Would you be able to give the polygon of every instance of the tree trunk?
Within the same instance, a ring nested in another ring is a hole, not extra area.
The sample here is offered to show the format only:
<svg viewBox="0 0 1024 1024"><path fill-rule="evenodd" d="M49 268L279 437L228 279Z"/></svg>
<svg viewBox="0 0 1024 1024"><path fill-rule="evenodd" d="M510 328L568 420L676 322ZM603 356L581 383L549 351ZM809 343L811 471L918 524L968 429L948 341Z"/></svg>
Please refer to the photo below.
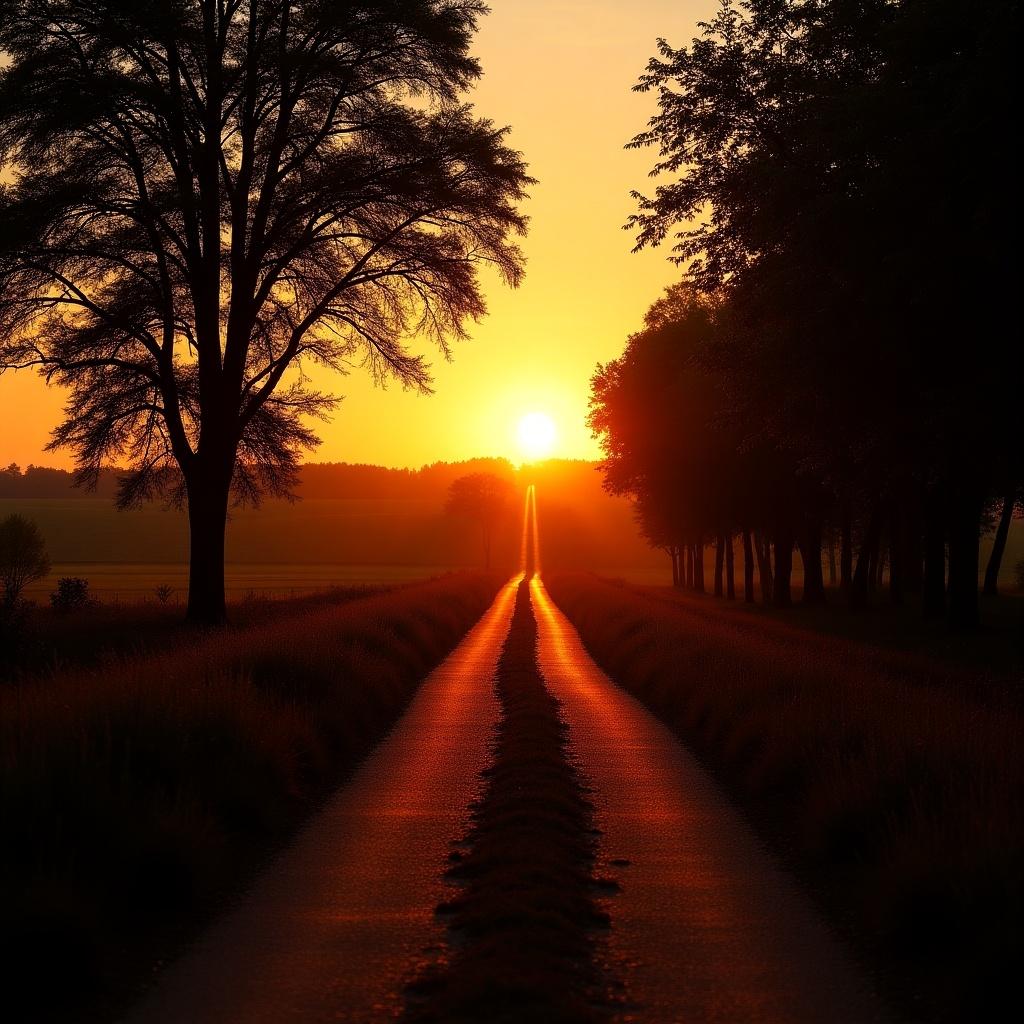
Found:
<svg viewBox="0 0 1024 1024"><path fill-rule="evenodd" d="M809 525L802 531L799 544L804 576L802 603L806 605L825 605L826 598L822 568L822 543L821 528L819 524L815 523Z"/></svg>
<svg viewBox="0 0 1024 1024"><path fill-rule="evenodd" d="M731 601L735 600L735 571L733 541L732 535L726 537L725 555L726 565L726 599Z"/></svg>
<svg viewBox="0 0 1024 1024"><path fill-rule="evenodd" d="M685 557L684 568L684 585L686 589L692 590L694 585L694 564L692 547L689 543L684 546Z"/></svg>
<svg viewBox="0 0 1024 1024"><path fill-rule="evenodd" d="M980 550L980 518L982 502L968 490L956 495L950 508L949 561L949 623L955 628L971 629L977 626L979 621L979 600L978 573Z"/></svg>
<svg viewBox="0 0 1024 1024"><path fill-rule="evenodd" d="M998 593L998 577L1016 501L1016 492L1011 492L1004 500L999 521L993 543L993 547L986 568L984 584L984 594L995 597Z"/></svg>
<svg viewBox="0 0 1024 1024"><path fill-rule="evenodd" d="M754 540L757 559L760 587L763 604L767 605L771 602L772 586L772 573L770 561L770 548L766 539L759 530L755 535Z"/></svg>
<svg viewBox="0 0 1024 1024"><path fill-rule="evenodd" d="M866 607L868 598L870 576L874 562L877 558L882 524L881 509L877 505L872 510L861 546L849 593L851 607L858 608Z"/></svg>
<svg viewBox="0 0 1024 1024"><path fill-rule="evenodd" d="M696 543L693 547L693 551L695 571L694 589L700 593L705 593L704 552L703 543Z"/></svg>
<svg viewBox="0 0 1024 1024"><path fill-rule="evenodd" d="M792 536L788 528L776 530L774 545L775 557L773 596L773 605L778 608L787 608L792 606L791 585L793 545Z"/></svg>
<svg viewBox="0 0 1024 1024"><path fill-rule="evenodd" d="M944 616L946 603L946 590L945 511L943 498L936 490L929 495L925 515L924 558L924 592L923 605L925 617L938 618Z"/></svg>
<svg viewBox="0 0 1024 1024"><path fill-rule="evenodd" d="M723 573L725 540L723 535L719 534L716 539L715 563L714 578L714 596L721 597L723 593Z"/></svg>
<svg viewBox="0 0 1024 1024"><path fill-rule="evenodd" d="M843 506L841 526L840 579L840 588L844 594L849 595L852 586L853 574L852 535L852 514L849 501L845 501Z"/></svg>
<svg viewBox="0 0 1024 1024"><path fill-rule="evenodd" d="M753 547L750 530L745 528L742 530L744 557L744 602L751 603L755 602L754 583L754 558Z"/></svg>
<svg viewBox="0 0 1024 1024"><path fill-rule="evenodd" d="M868 588L869 593L873 594L877 591L880 575L880 563L882 556L882 548L881 533L879 533L879 541L873 548L868 551L868 568L867 572Z"/></svg>
<svg viewBox="0 0 1024 1024"><path fill-rule="evenodd" d="M905 498L903 509L903 547L902 566L903 590L909 594L920 594L923 587L923 523L921 503L916 493Z"/></svg>
<svg viewBox="0 0 1024 1024"><path fill-rule="evenodd" d="M190 543L189 558L189 582L187 616L189 621L204 625L219 625L226 622L225 571L225 535L231 475L197 470L188 483L188 506Z"/></svg>
<svg viewBox="0 0 1024 1024"><path fill-rule="evenodd" d="M827 545L827 550L829 573L829 585L835 588L837 581L837 567L834 535L831 531Z"/></svg>
<svg viewBox="0 0 1024 1024"><path fill-rule="evenodd" d="M891 602L895 605L902 605L904 593L905 538L906 524L900 503L895 501L891 511L889 535L890 539L889 550L889 592Z"/></svg>
<svg viewBox="0 0 1024 1024"><path fill-rule="evenodd" d="M675 546L671 546L667 549L671 560L672 572L672 584L674 588L680 587L680 576L678 550Z"/></svg>

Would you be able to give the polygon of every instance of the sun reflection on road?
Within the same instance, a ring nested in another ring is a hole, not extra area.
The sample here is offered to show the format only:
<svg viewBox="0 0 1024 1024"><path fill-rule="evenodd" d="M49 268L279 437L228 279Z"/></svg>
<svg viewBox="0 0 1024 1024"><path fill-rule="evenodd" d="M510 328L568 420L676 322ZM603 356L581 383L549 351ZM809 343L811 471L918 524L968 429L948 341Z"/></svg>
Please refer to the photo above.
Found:
<svg viewBox="0 0 1024 1024"><path fill-rule="evenodd" d="M531 580L531 598L538 625L538 658L546 683L562 704L573 752L590 786L602 837L598 872L618 879L623 890L607 902L612 924L608 945L611 972L625 979L631 1009L623 1019L668 1024L683 1020L756 1024L861 1024L882 1019L874 1000L823 924L788 879L773 865L736 811L694 759L644 707L609 680L590 657L574 627L554 603L538 573ZM537 545L535 492L530 495L530 508ZM681 668L678 686L686 686Z"/></svg>

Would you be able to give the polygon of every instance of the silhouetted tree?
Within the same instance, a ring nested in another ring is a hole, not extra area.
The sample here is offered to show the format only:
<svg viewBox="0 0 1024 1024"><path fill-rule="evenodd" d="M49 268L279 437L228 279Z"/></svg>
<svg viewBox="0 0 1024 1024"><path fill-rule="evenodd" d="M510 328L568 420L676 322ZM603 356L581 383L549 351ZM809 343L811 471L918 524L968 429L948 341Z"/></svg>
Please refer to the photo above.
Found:
<svg viewBox="0 0 1024 1024"><path fill-rule="evenodd" d="M731 432L717 418L722 409L721 391L702 360L716 334L716 305L684 288L673 288L647 312L644 329L631 337L623 356L598 368L593 378L589 425L605 451L602 466L605 487L609 492L634 496L641 531L652 545L665 548L673 559L673 579L693 589L704 590L703 548L735 512L736 497L733 476L739 463ZM721 574L716 566L715 587L720 590ZM678 565L676 551L685 555L681 571Z"/></svg>
<svg viewBox="0 0 1024 1024"><path fill-rule="evenodd" d="M300 452L317 441L307 421L328 415L336 399L312 386L306 368L365 366L376 380L430 391L430 366L404 340L413 334L434 343L443 353L485 309L475 270L486 263L514 286L522 273L521 254L508 238L526 227L517 207L528 181L520 155L505 145L505 134L457 99L481 72L468 50L483 4L477 0L327 3L256 0L178 0L172 4L103 0L9 0L0 3L0 47L11 59L0 75L0 158L14 179L0 191L0 368L35 366L71 394L52 444L70 446L86 484L111 460L131 464L119 498L127 506L159 493L188 503L191 543L188 615L213 623L225 617L223 562L225 521L230 501L289 492Z"/></svg>
<svg viewBox="0 0 1024 1024"><path fill-rule="evenodd" d="M8 612L17 605L26 586L49 573L50 565L42 535L34 522L20 515L7 516L0 524L0 582L3 588L3 603Z"/></svg>
<svg viewBox="0 0 1024 1024"><path fill-rule="evenodd" d="M87 607L91 603L88 580L80 577L62 577L57 582L57 588L50 596L50 603L54 611L63 614L68 614L79 611Z"/></svg>
<svg viewBox="0 0 1024 1024"><path fill-rule="evenodd" d="M448 515L470 518L480 527L485 569L490 567L491 553L494 531L508 512L513 494L511 481L490 473L474 473L456 479L450 486L445 510Z"/></svg>
<svg viewBox="0 0 1024 1024"><path fill-rule="evenodd" d="M927 607L945 604L944 545L949 549L950 620L968 626L977 618L979 526L983 509L1002 467L1013 463L1015 388L1021 369L1020 346L1006 341L1014 232L1005 229L1003 198L1011 187L1000 151L1001 125L1013 120L1011 72L1018 5L999 1L968 17L956 0L795 0L725 0L691 46L676 49L663 41L637 88L657 92L659 110L632 145L657 147L660 184L651 196L636 195L640 209L630 222L640 247L674 241L674 259L687 264L689 284L725 302L731 321L722 374L731 389L730 404L745 442L760 437L778 457L765 521L774 543L776 600L786 601L791 545L799 545L806 568L805 600L821 600L820 547L826 521L840 507L842 586L861 603L888 549L890 593L897 602L923 579Z"/></svg>
<svg viewBox="0 0 1024 1024"><path fill-rule="evenodd" d="M993 596L998 595L998 578L1009 532L1010 525L1017 505L1017 494L1014 490L1003 499L993 540L993 547L986 567L983 590L986 595Z"/></svg>

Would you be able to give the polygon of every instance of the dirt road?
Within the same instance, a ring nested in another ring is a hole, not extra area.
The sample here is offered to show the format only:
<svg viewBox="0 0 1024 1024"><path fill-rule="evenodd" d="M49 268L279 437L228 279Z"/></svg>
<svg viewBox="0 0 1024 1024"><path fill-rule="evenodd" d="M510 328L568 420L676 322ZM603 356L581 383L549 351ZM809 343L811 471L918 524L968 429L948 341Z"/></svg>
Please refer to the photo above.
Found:
<svg viewBox="0 0 1024 1024"><path fill-rule="evenodd" d="M481 771L488 766L499 709L494 681L520 578L506 584L482 620L426 682L393 732L246 897L174 966L130 1019L131 1024L272 1024L394 1021L404 1008L404 988L445 945L445 932L433 910L452 893L442 880L452 842L467 833L471 804L481 791ZM568 730L568 754L592 792L600 834L597 874L616 878L622 891L604 901L612 926L595 948L609 984L626 995L614 1017L618 1022L729 1024L864 1024L887 1020L861 975L787 876L776 867L720 791L667 729L598 669L536 575L529 588L538 630L538 661L544 682L559 702Z"/></svg>
<svg viewBox="0 0 1024 1024"><path fill-rule="evenodd" d="M806 901L760 847L749 828L694 759L646 709L608 679L587 654L575 630L548 595L540 578L533 578L531 592L539 629L539 661L547 684L562 704L578 766L590 783L602 840L599 870L620 882L622 892L610 899L609 968L624 982L628 1008L620 1019L656 1024L690 1021L705 1024L866 1024L887 1019L857 970Z"/></svg>
<svg viewBox="0 0 1024 1024"><path fill-rule="evenodd" d="M512 614L518 578L505 586L482 619L426 681L396 728L248 894L186 956L166 971L155 990L128 1019L135 1024L314 1024L324 1021L365 1024L392 1019L401 1007L403 986L444 934L432 911L446 895L441 875L451 840L465 831L471 803L479 789L498 712L492 679Z"/></svg>

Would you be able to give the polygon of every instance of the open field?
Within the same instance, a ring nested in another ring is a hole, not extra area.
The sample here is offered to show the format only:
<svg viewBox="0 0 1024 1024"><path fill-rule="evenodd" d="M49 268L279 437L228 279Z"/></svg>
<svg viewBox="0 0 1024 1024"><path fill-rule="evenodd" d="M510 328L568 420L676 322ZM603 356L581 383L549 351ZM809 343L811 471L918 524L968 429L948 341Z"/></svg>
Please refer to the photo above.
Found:
<svg viewBox="0 0 1024 1024"><path fill-rule="evenodd" d="M296 502L267 501L259 508L235 509L228 525L226 584L230 598L285 598L340 585L387 584L425 578L450 569L480 567L482 551L474 529L443 515L443 497L309 497ZM93 597L105 602L152 600L159 585L172 588L171 603L183 602L187 591L187 521L182 513L151 505L140 510L118 511L109 497L0 498L0 519L15 512L34 520L42 531L53 566L50 575L28 587L27 598L44 603L62 575L87 578ZM586 464L570 473L558 464L531 472L541 480L537 497L543 522L546 567L553 570L583 570L640 584L657 585L671 582L668 557L647 545L639 535L630 502L601 493L599 475ZM519 510L514 508L494 539L494 564L511 572L518 563ZM1015 592L1014 565L1024 558L1024 519L1012 523L999 581L1004 594ZM804 575L798 552L794 558L793 584L798 598ZM711 546L705 550L705 574L710 588L715 556ZM980 569L983 573L992 539L983 536ZM736 542L737 581L742 588L742 551ZM875 602L885 604L884 591Z"/></svg>
<svg viewBox="0 0 1024 1024"><path fill-rule="evenodd" d="M473 525L443 515L443 498L406 497L344 498L307 497L297 502L267 501L260 507L235 510L228 525L226 583L229 598L286 598L337 586L391 584L429 577L452 569L481 567L481 545ZM183 603L187 594L187 523L183 514L152 505L139 510L119 511L109 497L0 498L0 519L16 512L38 523L53 565L50 574L26 590L27 598L45 604L61 575L87 578L92 596L103 602L155 601L156 587L171 587L170 604ZM544 512L546 543L555 567L596 570L645 584L663 582L667 563L660 552L650 550L636 533L629 502L601 495L598 475L587 466L588 505L574 501L580 486L571 480L560 491L555 477ZM495 539L493 564L511 572L518 562L519 508L511 508Z"/></svg>
<svg viewBox="0 0 1024 1024"><path fill-rule="evenodd" d="M910 1018L933 1021L994 1020L1013 992L1013 951L1020 948L1021 894L1017 854L1024 840L1019 813L1022 785L1018 745L1020 714L990 709L963 695L973 675L969 670L933 664L930 685L866 647L855 658L850 643L758 621L753 629L718 604L699 610L626 586L569 574L551 576L547 586L603 669L668 723L718 773L776 851L794 869L864 955Z"/></svg>
<svg viewBox="0 0 1024 1024"><path fill-rule="evenodd" d="M0 855L3 961L16 986L9 986L6 1005L17 1021L31 1007L31 1020L64 1019L111 1018L118 1002L227 894L238 887L272 844L289 834L317 800L390 726L428 671L449 651L489 604L498 583L483 575L463 574L337 604L322 604L211 635L193 633L167 652L115 659L99 669L71 669L47 680L0 688L0 803L5 839Z"/></svg>
<svg viewBox="0 0 1024 1024"><path fill-rule="evenodd" d="M356 585L385 586L428 578L449 571L449 566L415 565L315 564L243 564L226 565L225 584L228 600L237 602L254 599L280 599L313 594L333 588ZM89 562L53 563L49 575L26 588L25 597L38 603L45 603L60 577L71 576L88 579L90 596L104 603L131 603L157 601L156 589L164 585L172 588L167 604L179 606L186 604L188 589L188 564Z"/></svg>
<svg viewBox="0 0 1024 1024"><path fill-rule="evenodd" d="M193 644L198 633L185 620L182 606L172 600L166 603L145 599L141 601L96 602L70 613L59 612L46 603L26 607L11 637L17 647L0 660L0 677L24 681L40 676L49 677L73 668L93 669L108 666L122 660ZM277 599L251 596L228 602L229 625L221 632L229 637L288 618L297 618L396 588L401 585L357 584Z"/></svg>

